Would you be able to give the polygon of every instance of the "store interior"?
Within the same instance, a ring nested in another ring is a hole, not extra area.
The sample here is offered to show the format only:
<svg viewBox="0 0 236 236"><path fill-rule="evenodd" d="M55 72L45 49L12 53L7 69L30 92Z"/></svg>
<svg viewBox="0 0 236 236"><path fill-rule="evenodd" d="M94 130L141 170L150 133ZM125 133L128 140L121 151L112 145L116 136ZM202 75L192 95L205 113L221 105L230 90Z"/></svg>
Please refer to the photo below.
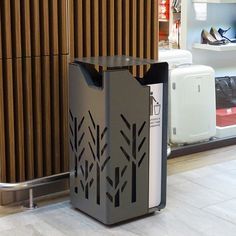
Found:
<svg viewBox="0 0 236 236"><path fill-rule="evenodd" d="M159 45L160 55L164 50L175 49L179 49L186 50L191 53L192 58L182 63L190 63L196 65L203 65L208 66L214 69L216 81L216 130L210 135L211 137L194 144L186 143L181 147L177 144L172 143L173 154L190 153L199 150L205 150L221 146L228 145L235 142L236 133L235 104L234 95L235 76L236 72L235 67L235 39L236 35L235 20L235 15L236 5L231 1L161 1L159 16ZM213 42L203 42L202 31L206 31L208 35L213 36ZM218 44L215 37L219 39ZM175 56L170 54L169 57ZM184 55L179 56L184 58ZM216 31L215 35L213 31ZM223 43L220 43L221 39ZM189 55L185 55L187 58Z"/></svg>
<svg viewBox="0 0 236 236"><path fill-rule="evenodd" d="M0 235L65 236L70 235L147 236L236 236L236 230L236 0L0 0Z"/></svg>

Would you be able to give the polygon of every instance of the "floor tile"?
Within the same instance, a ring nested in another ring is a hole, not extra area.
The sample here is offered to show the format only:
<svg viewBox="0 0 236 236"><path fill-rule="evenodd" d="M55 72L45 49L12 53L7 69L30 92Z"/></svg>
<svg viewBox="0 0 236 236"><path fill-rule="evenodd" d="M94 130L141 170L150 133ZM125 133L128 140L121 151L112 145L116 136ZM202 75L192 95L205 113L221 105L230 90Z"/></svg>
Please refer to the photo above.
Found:
<svg viewBox="0 0 236 236"><path fill-rule="evenodd" d="M168 190L168 195L178 200L189 204L198 208L202 208L207 206L210 205L224 201L229 199L229 197L223 194L204 186L202 186L196 183L192 182L188 180L183 183L169 186L168 185L167 192Z"/></svg>
<svg viewBox="0 0 236 236"><path fill-rule="evenodd" d="M220 203L204 208L204 212L205 211L212 214L218 216L216 217L222 218L226 220L235 224L236 226L236 198L234 199Z"/></svg>

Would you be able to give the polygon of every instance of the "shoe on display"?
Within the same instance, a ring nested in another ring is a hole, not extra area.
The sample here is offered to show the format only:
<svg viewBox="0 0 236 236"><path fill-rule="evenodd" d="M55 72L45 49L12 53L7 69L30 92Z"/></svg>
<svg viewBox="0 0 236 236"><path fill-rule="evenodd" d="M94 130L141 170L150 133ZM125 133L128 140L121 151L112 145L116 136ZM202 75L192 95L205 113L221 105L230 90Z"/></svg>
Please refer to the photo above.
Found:
<svg viewBox="0 0 236 236"><path fill-rule="evenodd" d="M230 42L232 43L236 43L236 39L230 39L224 35L231 29L231 27L225 30L221 28L219 28L218 32L222 37L222 38L226 39Z"/></svg>
<svg viewBox="0 0 236 236"><path fill-rule="evenodd" d="M229 43L230 41L227 39L223 38L219 32L213 27L211 27L210 32L210 33L216 40L221 41L225 44Z"/></svg>
<svg viewBox="0 0 236 236"><path fill-rule="evenodd" d="M216 46L220 45L224 45L226 43L224 42L220 40L220 41L215 38L207 31L203 29L201 33L201 43L203 44L216 45L214 46L218 45Z"/></svg>

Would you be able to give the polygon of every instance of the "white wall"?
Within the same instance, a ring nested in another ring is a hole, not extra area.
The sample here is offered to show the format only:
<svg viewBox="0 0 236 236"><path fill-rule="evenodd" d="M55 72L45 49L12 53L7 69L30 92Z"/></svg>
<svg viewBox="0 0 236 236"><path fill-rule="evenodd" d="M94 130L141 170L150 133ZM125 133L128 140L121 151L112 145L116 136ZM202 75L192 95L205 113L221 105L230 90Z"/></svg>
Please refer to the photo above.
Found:
<svg viewBox="0 0 236 236"><path fill-rule="evenodd" d="M193 4L191 0L183 0L182 3L182 25L181 48L186 49L191 51L193 55L193 62L196 64L200 64L212 66L216 72L216 76L236 75L236 51L221 52L209 51L210 50L193 49L192 46L195 43L200 43L200 38L202 29L210 30L211 26L213 26L217 29L220 27L224 29L232 27L231 33L231 37L234 37L236 33L236 3L230 4L207 4L207 19L204 21L200 21L196 20L196 16Z"/></svg>

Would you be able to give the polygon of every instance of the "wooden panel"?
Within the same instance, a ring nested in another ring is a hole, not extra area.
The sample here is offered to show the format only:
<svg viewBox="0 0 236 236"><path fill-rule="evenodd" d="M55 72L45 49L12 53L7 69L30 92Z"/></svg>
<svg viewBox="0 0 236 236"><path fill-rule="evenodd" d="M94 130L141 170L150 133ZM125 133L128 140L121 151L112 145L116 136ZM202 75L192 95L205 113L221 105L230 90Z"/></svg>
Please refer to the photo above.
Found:
<svg viewBox="0 0 236 236"><path fill-rule="evenodd" d="M53 170L56 172L60 171L60 166L61 162L60 157L61 156L60 151L60 143L61 139L60 132L61 129L60 124L61 119L60 112L60 88L59 67L59 58L58 56L54 56L51 60L51 89L51 101L52 106L51 108L52 114L51 112L52 126L52 161L54 164L55 169Z"/></svg>
<svg viewBox="0 0 236 236"><path fill-rule="evenodd" d="M85 31L85 38L86 36L85 41L86 41L85 48L86 48L85 55L86 57L90 57L91 55L91 42L92 44L91 39L91 0L87 0L85 1L84 2L85 8L84 12L85 11L84 23Z"/></svg>
<svg viewBox="0 0 236 236"><path fill-rule="evenodd" d="M41 48L40 41L41 43L40 36L40 14L41 16L40 7L40 1L36 0L31 0L31 25L32 43L32 56L40 56L41 54Z"/></svg>
<svg viewBox="0 0 236 236"><path fill-rule="evenodd" d="M107 42L108 42L107 37L108 36L107 29L107 17L104 16L107 14L107 1L101 1L100 6L100 11L101 13L99 17L101 27L100 34L100 56L107 56L107 47L108 49Z"/></svg>
<svg viewBox="0 0 236 236"><path fill-rule="evenodd" d="M15 115L14 113L15 121L15 146L16 146L15 150L16 150L15 154L16 170L16 180L19 181L24 181L25 179L25 153L24 132L24 119L23 100L23 91L22 70L22 60L23 59L19 58L17 59L13 59L13 68L14 90L15 99L14 97L14 103Z"/></svg>
<svg viewBox="0 0 236 236"><path fill-rule="evenodd" d="M122 24L122 0L116 0L115 3L116 14L115 21L116 25L115 26L115 35L116 49L115 51L116 55L122 55Z"/></svg>
<svg viewBox="0 0 236 236"><path fill-rule="evenodd" d="M13 49L13 57L14 57L18 58L22 56L21 39L21 24L20 7L20 1L12 1L12 7L11 5L12 11L12 44L15 46L11 49ZM8 26L9 28L10 30L10 26ZM8 2L10 2L9 0Z"/></svg>
<svg viewBox="0 0 236 236"><path fill-rule="evenodd" d="M131 10L130 17L130 35L130 39L132 43L131 42L130 49L130 55L134 56L132 57L137 57L137 1L135 0L131 0L130 7L130 12ZM133 67L132 71L134 76L136 76L136 67Z"/></svg>
<svg viewBox="0 0 236 236"><path fill-rule="evenodd" d="M39 57L34 57L36 58L32 58L32 77L33 97L33 102L34 132L34 155L35 171L34 176L38 178L43 176L43 146L42 141L43 143L42 130L42 92L41 71L41 58Z"/></svg>
<svg viewBox="0 0 236 236"><path fill-rule="evenodd" d="M119 55L124 54L130 56L138 57L157 58L157 20L156 18L158 6L158 0L106 0L69 0L71 20L70 23L70 55L72 60L74 56L78 57L99 55L104 56L109 55ZM142 67L140 73L143 69Z"/></svg>
<svg viewBox="0 0 236 236"><path fill-rule="evenodd" d="M4 103L5 111L4 109L5 119L5 135L6 139L7 167L7 180L13 182L17 181L16 180L16 176L15 155L15 139L14 118L14 101L13 84L12 63L12 59L9 59L4 61L3 65L4 81Z"/></svg>
<svg viewBox="0 0 236 236"><path fill-rule="evenodd" d="M123 48L124 46L123 54L129 56L130 54L130 21L129 23L130 17L130 1L124 0L123 1L123 32L124 30L123 36L124 34L123 41Z"/></svg>
<svg viewBox="0 0 236 236"><path fill-rule="evenodd" d="M26 57L30 57L31 55L31 30L28 29L31 29L30 14L30 0L22 0L21 3L21 18L22 36L22 56Z"/></svg>
<svg viewBox="0 0 236 236"><path fill-rule="evenodd" d="M145 31L144 33L146 37L145 38L145 43L144 41L145 49L144 47L145 53L145 58L151 58L151 47L152 49L150 41L151 37L151 23L152 19L151 14L147 14L145 16L145 24L144 29L145 27ZM145 3L145 10L146 14L148 12L150 13L151 11L151 6L152 8L151 1L152 0L146 0Z"/></svg>
<svg viewBox="0 0 236 236"><path fill-rule="evenodd" d="M138 5L138 41L138 57L140 58L144 58L144 46L145 48L144 41L144 36L145 38L144 29L144 0L139 0ZM140 66L138 72L139 77L143 77L143 66Z"/></svg>
<svg viewBox="0 0 236 236"><path fill-rule="evenodd" d="M99 56L99 25L99 0L93 0L93 5L92 9L93 9L92 13L92 17L93 21L92 24L94 25L93 30L93 36L92 40L93 44L93 51L92 55L95 56Z"/></svg>
<svg viewBox="0 0 236 236"><path fill-rule="evenodd" d="M2 66L3 61L1 59L0 61L0 177L1 181L7 182L6 181L6 161L5 138L6 138L5 135L4 110L4 97L3 78L3 64Z"/></svg>
<svg viewBox="0 0 236 236"><path fill-rule="evenodd" d="M56 55L59 54L59 36L58 13L58 1L51 1L49 2L50 6L50 31L51 35L50 42L50 51L52 55Z"/></svg>
<svg viewBox="0 0 236 236"><path fill-rule="evenodd" d="M41 18L41 41L41 54L44 55L49 55L50 53L49 33L49 4L48 0L40 0L41 8L41 16L44 16L42 17Z"/></svg>
<svg viewBox="0 0 236 236"><path fill-rule="evenodd" d="M60 133L61 141L61 155L62 171L67 171L68 169L68 164L69 160L68 159L69 148L68 133L68 115L69 111L68 106L68 57L66 56L61 56L60 59L60 116L62 119L60 120L61 126L61 135Z"/></svg>
<svg viewBox="0 0 236 236"><path fill-rule="evenodd" d="M68 54L68 25L68 1L66 0L58 0L58 4L59 12L58 10L59 20L59 38L60 54L64 55L67 54Z"/></svg>
<svg viewBox="0 0 236 236"><path fill-rule="evenodd" d="M76 20L77 24L75 24L75 32L73 27L73 33L75 33L75 43L76 41L75 48L75 53L76 57L83 57L83 13L83 0L78 0L75 2L75 6L74 9L76 14L75 15L75 22ZM74 42L73 38L72 41ZM72 34L71 36L73 37Z"/></svg>
<svg viewBox="0 0 236 236"><path fill-rule="evenodd" d="M112 56L115 55L115 5L114 1L116 0L112 0L108 1L108 10L107 8L108 16L108 48L108 55Z"/></svg>
<svg viewBox="0 0 236 236"><path fill-rule="evenodd" d="M151 40L152 50L151 57L152 59L156 59L158 56L158 43L157 45L158 40L157 36L158 36L158 19L158 10L157 3L158 5L158 0L154 0L153 2L152 0L152 13L151 11L152 16L151 20L152 30L151 28L152 35Z"/></svg>
<svg viewBox="0 0 236 236"><path fill-rule="evenodd" d="M75 34L75 30L74 29L76 26L74 19L74 10L76 7L75 3L74 5L74 0L69 0L69 33L69 39L70 57L70 61L74 61L73 60L75 56L76 51L75 44L78 46L79 45L83 45L83 42L78 40L78 35L76 38ZM76 32L81 32L77 30L76 30ZM79 15L77 14L76 14L77 16ZM77 53L76 55L78 55Z"/></svg>
<svg viewBox="0 0 236 236"><path fill-rule="evenodd" d="M25 154L26 170L26 179L33 179L34 177L34 137L33 116L33 96L32 75L32 65L31 58L25 58L27 59L23 59L23 70L22 77L23 75L24 99L24 111L25 139L25 146L27 147L25 150Z"/></svg>
<svg viewBox="0 0 236 236"><path fill-rule="evenodd" d="M51 71L50 70L50 58L49 56L47 57L43 57L42 60L42 94L42 104L43 110L42 108L43 126L43 144L44 154L43 152L44 160L44 164L45 170L44 174L47 175L51 175L52 173L52 168L56 167L52 167L51 150L52 146L51 145L51 90L51 86L50 79L51 81L50 75Z"/></svg>
<svg viewBox="0 0 236 236"><path fill-rule="evenodd" d="M2 23L1 14L2 14L0 10L0 58L1 60L3 55L2 54Z"/></svg>
<svg viewBox="0 0 236 236"><path fill-rule="evenodd" d="M2 21L2 31L3 49L3 57L6 58L12 58L12 43L11 24L11 8L10 1L8 0L2 0L0 4L1 9Z"/></svg>

